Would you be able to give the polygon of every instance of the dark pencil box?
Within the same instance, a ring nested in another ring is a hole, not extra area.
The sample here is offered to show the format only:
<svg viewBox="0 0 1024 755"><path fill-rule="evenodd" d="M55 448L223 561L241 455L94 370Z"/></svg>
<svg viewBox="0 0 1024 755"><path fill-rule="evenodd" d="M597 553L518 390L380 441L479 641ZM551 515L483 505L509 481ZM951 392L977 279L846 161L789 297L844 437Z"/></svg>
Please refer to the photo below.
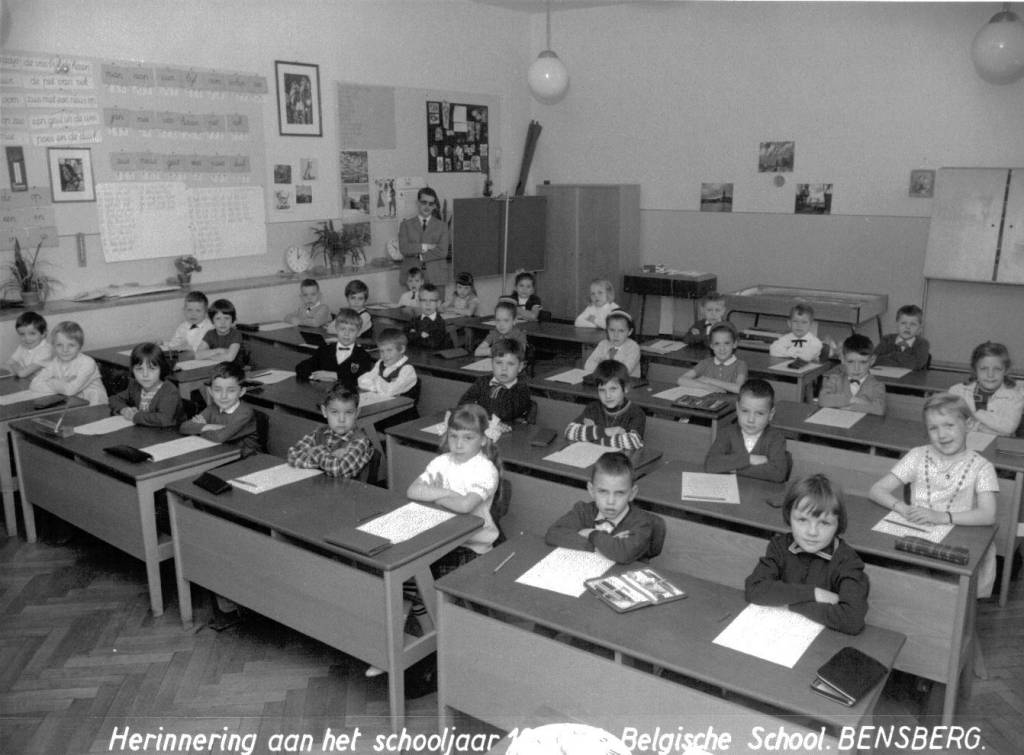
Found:
<svg viewBox="0 0 1024 755"><path fill-rule="evenodd" d="M214 495L219 495L230 490L232 487L227 481L209 472L204 472L201 476L193 480L193 484Z"/></svg>
<svg viewBox="0 0 1024 755"><path fill-rule="evenodd" d="M913 536L907 536L896 539L895 548L901 551L962 565L966 564L969 560L969 550L959 546L953 546L934 543L925 539Z"/></svg>
<svg viewBox="0 0 1024 755"><path fill-rule="evenodd" d="M132 463L141 463L154 460L150 454L132 446L126 445L118 445L104 448L104 452Z"/></svg>

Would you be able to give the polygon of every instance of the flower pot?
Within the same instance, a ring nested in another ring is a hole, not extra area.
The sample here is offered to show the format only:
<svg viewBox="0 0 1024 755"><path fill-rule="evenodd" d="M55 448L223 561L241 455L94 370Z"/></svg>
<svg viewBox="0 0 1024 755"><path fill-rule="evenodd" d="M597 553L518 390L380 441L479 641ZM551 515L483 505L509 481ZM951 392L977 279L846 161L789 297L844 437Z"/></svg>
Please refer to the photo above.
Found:
<svg viewBox="0 0 1024 755"><path fill-rule="evenodd" d="M44 303L44 299L41 293L37 291L21 291L21 299L24 306L30 309L37 309L42 307Z"/></svg>
<svg viewBox="0 0 1024 755"><path fill-rule="evenodd" d="M178 284L183 288L190 286L191 280L191 273L178 273L177 276Z"/></svg>

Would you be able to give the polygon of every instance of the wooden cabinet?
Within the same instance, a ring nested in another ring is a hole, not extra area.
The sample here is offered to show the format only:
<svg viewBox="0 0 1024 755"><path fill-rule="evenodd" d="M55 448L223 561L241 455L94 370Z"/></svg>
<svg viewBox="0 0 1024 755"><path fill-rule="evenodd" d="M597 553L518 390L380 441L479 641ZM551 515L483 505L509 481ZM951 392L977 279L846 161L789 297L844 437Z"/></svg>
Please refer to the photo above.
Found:
<svg viewBox="0 0 1024 755"><path fill-rule="evenodd" d="M589 283L596 278L607 278L614 284L618 299L622 297L621 286L623 271L638 266L640 237L640 186L635 184L545 184L537 186L537 194L547 198L547 234L544 271L539 277L538 292L546 309L556 318L574 319L589 302Z"/></svg>
<svg viewBox="0 0 1024 755"><path fill-rule="evenodd" d="M926 278L1024 284L1024 168L943 168L937 174L934 205L925 260L924 274Z"/></svg>

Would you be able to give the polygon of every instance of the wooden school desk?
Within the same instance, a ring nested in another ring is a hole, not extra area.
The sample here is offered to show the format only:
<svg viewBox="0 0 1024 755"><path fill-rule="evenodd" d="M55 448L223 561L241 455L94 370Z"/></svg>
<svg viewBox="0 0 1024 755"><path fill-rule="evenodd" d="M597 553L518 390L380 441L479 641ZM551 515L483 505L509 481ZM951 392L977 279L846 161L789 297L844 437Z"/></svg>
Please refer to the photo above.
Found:
<svg viewBox="0 0 1024 755"><path fill-rule="evenodd" d="M121 370L130 373L130 353L134 345L92 350L85 353L90 356L99 364L115 370ZM206 381L209 377L215 366L204 366L185 370L173 370L167 378L175 383L181 384ZM172 359L173 366L177 359Z"/></svg>
<svg viewBox="0 0 1024 755"><path fill-rule="evenodd" d="M252 362L262 368L272 368L294 370L298 363L310 357L317 347L307 344L300 335L300 328L295 326L270 330L242 331L243 339L247 345ZM336 338L319 328L302 328L301 330L320 334L329 340Z"/></svg>
<svg viewBox="0 0 1024 755"><path fill-rule="evenodd" d="M69 409L86 406L87 402L80 398L70 397L62 404L48 408L37 409L34 404L35 399L28 400L0 406L0 496L2 496L5 526L8 538L17 535L17 522L14 495L14 478L12 472L10 458L10 423L17 419L62 413ZM0 395L8 395L28 389L31 378L21 379L14 377L0 379Z"/></svg>
<svg viewBox="0 0 1024 755"><path fill-rule="evenodd" d="M859 326L876 320L879 339L883 334L881 317L887 310L889 296L882 294L860 293L777 286L759 284L741 290L725 294L726 303L729 313L740 312L755 315L755 328L761 315L766 315L787 319L791 308L798 303L808 304L813 307L815 320L846 325L853 334Z"/></svg>
<svg viewBox="0 0 1024 755"><path fill-rule="evenodd" d="M642 335L645 316L647 296L683 298L693 300L693 321L699 320L698 301L717 289L717 276L704 273L663 273L634 271L623 275L622 291L631 295L636 294L641 297L641 305L638 332Z"/></svg>
<svg viewBox="0 0 1024 755"><path fill-rule="evenodd" d="M571 323L547 321L517 321L516 327L525 332L531 345L541 341L564 345L584 355L603 340L606 336L604 329L590 328L578 328ZM481 339L494 328L493 316L473 318L466 321L465 326L479 335Z"/></svg>
<svg viewBox="0 0 1024 755"><path fill-rule="evenodd" d="M781 401L776 403L776 413L772 421L773 426L790 434L796 434L813 439L837 440L863 446L871 453L882 449L902 455L916 446L928 445L930 441L922 421L912 421L886 416L865 415L850 428L839 428L805 421L820 408L810 404ZM1013 482L1007 494L998 496L1000 503L997 519L999 530L996 536L997 550L1009 563L1016 548L1017 530L1024 493L1024 458L999 452L994 440L980 453L1000 471L1012 476ZM1005 606L1008 599L1011 569L1004 567L998 588L1000 605Z"/></svg>
<svg viewBox="0 0 1024 755"><path fill-rule="evenodd" d="M658 725L666 732L702 731L708 726L733 735L732 749L743 749L756 727L804 732L824 725L833 738L841 727L870 723L884 679L850 709L815 693L808 687L819 667L844 646L854 646L891 668L905 639L900 633L870 626L855 637L824 629L792 669L714 644L713 640L746 605L743 592L653 564L657 571L688 593L688 598L619 615L588 591L576 598L517 583L516 579L552 550L538 537L524 534L439 580L438 727L451 725L451 709L458 709L503 729L537 725L547 718L587 722L620 737L627 726L651 733ZM534 632L533 625L541 625L610 652L610 658ZM636 661L657 666L703 685L698 689L637 668ZM836 750L837 741L826 738L820 747ZM723 696L703 691L709 685L723 690ZM798 715L808 730L786 719Z"/></svg>
<svg viewBox="0 0 1024 755"><path fill-rule="evenodd" d="M864 558L871 584L867 622L906 634L908 639L895 667L946 685L942 722L951 723L960 683L971 684L978 568L996 528L956 526L943 542L968 548L971 560L964 566L894 550L895 537L871 529L888 512L863 497L845 496L849 523L843 538ZM665 564L739 589L765 550L772 533L787 531L780 511L766 502L781 504L786 485L738 477L741 504L680 500L681 472L697 470L685 463L669 462L647 476L641 483L637 503L666 516L669 527L665 551L653 565Z"/></svg>
<svg viewBox="0 0 1024 755"><path fill-rule="evenodd" d="M418 477L430 459L447 450L441 448L441 436L423 432L423 428L438 424L443 420L443 415L432 415L394 426L387 430L387 460L389 489L405 491L410 482ZM559 435L550 445L543 447L532 446L531 441L542 427L516 423L511 432L504 434L497 445L503 467L535 475L539 474L585 484L590 478L590 469L577 467L545 460L546 456L566 447L571 443ZM647 447L626 453L631 457L638 475L644 475L653 468L662 455L661 451Z"/></svg>
<svg viewBox="0 0 1024 755"><path fill-rule="evenodd" d="M483 522L473 515L457 515L434 528L370 556L325 542L324 535L354 529L359 523L406 504L407 497L355 481L319 475L257 495L237 489L215 496L185 480L168 487L180 611L185 627L192 623L190 582L194 582L344 652L388 671L389 699L392 728L399 729L404 721L404 670L436 649L437 632L427 625L421 638L404 634L403 581L415 579L431 620L436 628L436 599L429 565L464 542ZM228 479L283 463L279 458L258 454L218 470L218 476Z"/></svg>
<svg viewBox="0 0 1024 755"><path fill-rule="evenodd" d="M132 463L104 452L102 448L124 444L138 448L182 437L174 430L135 426L103 435L73 435L67 438L53 437L29 420L19 420L12 425L22 507L28 542L36 542L34 508L42 508L145 562L152 612L157 617L163 613L159 563L172 557L170 538L157 532L154 495L171 481L197 476L204 471L239 457L238 446L221 444L157 462ZM64 425L76 426L111 416L109 407L105 405L73 410L65 416Z"/></svg>

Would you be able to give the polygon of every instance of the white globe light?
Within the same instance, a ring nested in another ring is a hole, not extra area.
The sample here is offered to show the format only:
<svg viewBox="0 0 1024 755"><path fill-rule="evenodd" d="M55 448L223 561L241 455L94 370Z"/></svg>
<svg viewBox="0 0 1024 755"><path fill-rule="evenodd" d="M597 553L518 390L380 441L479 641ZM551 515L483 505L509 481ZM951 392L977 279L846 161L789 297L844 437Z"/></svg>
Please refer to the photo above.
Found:
<svg viewBox="0 0 1024 755"><path fill-rule="evenodd" d="M555 53L550 50L543 50L531 65L528 71L528 85L535 98L545 104L554 104L560 101L565 95L569 85L569 75L565 66Z"/></svg>
<svg viewBox="0 0 1024 755"><path fill-rule="evenodd" d="M1013 12L1004 11L995 15L977 34L972 42L971 55L976 70L980 77L988 83L1000 85L1012 83L1024 76L1024 25Z"/></svg>

